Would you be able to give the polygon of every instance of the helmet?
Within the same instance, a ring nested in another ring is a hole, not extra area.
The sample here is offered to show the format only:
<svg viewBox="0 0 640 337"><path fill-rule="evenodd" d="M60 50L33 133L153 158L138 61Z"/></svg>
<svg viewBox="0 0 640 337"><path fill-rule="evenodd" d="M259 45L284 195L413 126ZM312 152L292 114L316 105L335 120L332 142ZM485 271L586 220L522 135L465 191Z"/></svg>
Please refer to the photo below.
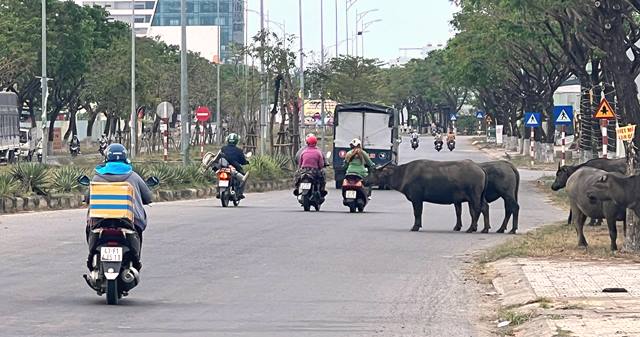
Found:
<svg viewBox="0 0 640 337"><path fill-rule="evenodd" d="M306 137L306 141L307 145L312 146L316 146L317 144L317 137L312 134L311 134Z"/></svg>
<svg viewBox="0 0 640 337"><path fill-rule="evenodd" d="M117 143L113 143L107 147L106 152L105 158L105 162L119 162L130 163L127 156L127 152L126 148L122 145Z"/></svg>
<svg viewBox="0 0 640 337"><path fill-rule="evenodd" d="M238 134L234 133L230 133L227 137L226 140L228 144L233 145L237 145L239 142L240 138Z"/></svg>
<svg viewBox="0 0 640 337"><path fill-rule="evenodd" d="M350 147L353 148L357 147L361 147L361 142L358 138L354 138L350 143Z"/></svg>

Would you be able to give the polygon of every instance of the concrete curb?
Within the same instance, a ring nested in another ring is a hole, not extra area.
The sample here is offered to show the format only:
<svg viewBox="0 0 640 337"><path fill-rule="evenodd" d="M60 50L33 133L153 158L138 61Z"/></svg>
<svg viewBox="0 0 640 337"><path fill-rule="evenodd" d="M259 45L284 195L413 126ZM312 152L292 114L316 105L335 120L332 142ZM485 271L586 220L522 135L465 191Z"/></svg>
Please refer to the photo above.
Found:
<svg viewBox="0 0 640 337"><path fill-rule="evenodd" d="M6 197L0 198L0 214L9 214L13 213L65 209L84 208L83 202L84 198L84 194L73 194L71 195L35 196L23 197ZM158 202L162 202L208 198L215 196L217 189L214 186L205 188L189 188L177 190L154 190L154 200ZM248 193L255 193L289 189L293 187L292 180L288 180L260 181L256 182L248 181L245 190Z"/></svg>

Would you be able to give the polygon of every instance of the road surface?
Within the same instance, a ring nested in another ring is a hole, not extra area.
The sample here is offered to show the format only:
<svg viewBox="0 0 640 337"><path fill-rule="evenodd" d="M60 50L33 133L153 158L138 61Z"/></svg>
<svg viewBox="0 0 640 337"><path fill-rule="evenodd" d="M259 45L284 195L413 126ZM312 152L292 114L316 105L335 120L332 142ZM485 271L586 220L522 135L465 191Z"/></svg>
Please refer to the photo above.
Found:
<svg viewBox="0 0 640 337"><path fill-rule="evenodd" d="M222 209L216 199L155 204L149 210L150 224L145 234L142 281L119 306L106 306L104 297L97 297L80 276L85 272L84 210L74 210L2 216L0 220L0 255L3 261L0 276L0 336L258 336L476 336L473 320L486 314L475 310L470 289L463 284L463 268L468 254L509 238L506 234L464 234L470 220L465 204L463 232L451 232L456 221L453 206L426 205L422 232L410 232L413 221L411 204L395 191L375 191L365 214L350 214L334 189L320 212L304 213L290 191L250 194L239 208ZM520 227L524 230L543 223L567 218L564 213L546 204L530 184L522 182L520 192ZM482 162L489 159L469 144L470 139L460 138L456 151L436 153L430 137L423 139L417 151L411 150L408 139L401 146L401 161L425 158L444 160L471 159ZM501 200L492 205L493 232L500 225L504 213ZM523 180L534 179L537 173L522 172Z"/></svg>

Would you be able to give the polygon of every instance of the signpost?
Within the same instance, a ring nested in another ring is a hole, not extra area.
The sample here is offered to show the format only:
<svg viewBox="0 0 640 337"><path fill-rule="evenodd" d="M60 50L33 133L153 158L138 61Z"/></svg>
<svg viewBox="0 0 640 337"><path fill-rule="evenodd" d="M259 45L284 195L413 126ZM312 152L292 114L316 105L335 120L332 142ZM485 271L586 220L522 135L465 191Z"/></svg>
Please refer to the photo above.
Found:
<svg viewBox="0 0 640 337"><path fill-rule="evenodd" d="M200 157L203 158L204 156L204 140L205 136L204 127L205 122L209 120L211 114L210 110L206 107L205 106L201 106L196 109L196 120L200 123L201 131L201 136Z"/></svg>
<svg viewBox="0 0 640 337"><path fill-rule="evenodd" d="M541 113L535 112L525 112L524 119L525 123L525 127L529 127L531 131L530 136L530 148L531 164L534 165L535 155L535 136L534 129L540 127L542 119L541 117Z"/></svg>
<svg viewBox="0 0 640 337"><path fill-rule="evenodd" d="M608 154L608 124L610 119L615 119L615 114L613 109L607 100L603 97L595 113L594 117L600 120L601 133L602 133L603 158L607 158Z"/></svg>
<svg viewBox="0 0 640 337"><path fill-rule="evenodd" d="M168 123L170 116L172 116L174 112L174 107L168 102L163 102L158 105L156 111L156 115L163 121L160 128L163 138L163 145L164 151L163 153L164 157L164 161L168 161Z"/></svg>
<svg viewBox="0 0 640 337"><path fill-rule="evenodd" d="M476 119L478 119L478 123L479 127L478 128L478 135L480 135L482 130L482 121L484 118L484 112L482 111L478 111L475 116L476 116Z"/></svg>
<svg viewBox="0 0 640 337"><path fill-rule="evenodd" d="M628 142L632 141L635 133L635 129L636 125L626 125L628 126L620 127L616 128L617 138L622 141L626 141Z"/></svg>
<svg viewBox="0 0 640 337"><path fill-rule="evenodd" d="M561 132L561 165L564 166L566 161L566 125L571 125L573 122L573 106L567 105L569 106L555 106L554 109L553 116L554 124L560 126Z"/></svg>

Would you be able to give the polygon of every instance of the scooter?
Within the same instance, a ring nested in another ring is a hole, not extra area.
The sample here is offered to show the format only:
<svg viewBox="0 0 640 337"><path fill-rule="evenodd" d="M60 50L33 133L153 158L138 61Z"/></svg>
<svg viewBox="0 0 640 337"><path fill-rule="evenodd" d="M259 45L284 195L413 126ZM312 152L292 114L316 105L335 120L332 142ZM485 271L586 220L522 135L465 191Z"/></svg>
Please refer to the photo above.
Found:
<svg viewBox="0 0 640 337"><path fill-rule="evenodd" d="M72 157L76 157L80 152L80 148L79 145L70 144L69 149L70 153Z"/></svg>
<svg viewBox="0 0 640 337"><path fill-rule="evenodd" d="M320 206L324 203L325 199L322 195L320 185L312 171L305 171L301 173L300 180L298 187L298 192L297 197L298 201L306 212L310 211L312 206L316 211L320 211Z"/></svg>
<svg viewBox="0 0 640 337"><path fill-rule="evenodd" d="M87 233L87 237L91 256L88 262L91 272L83 276L88 285L100 295L106 294L106 302L110 305L116 305L123 296L128 296L130 290L139 284L140 278L138 268L134 267L135 256L140 256L141 240L131 220L127 218L93 218L95 222ZM99 206L98 212L106 210L110 212L119 212L114 208L106 209L108 201L112 201L115 206L123 203L118 198L108 199L114 195L104 194L97 205L90 205L90 216L93 211L92 207ZM158 186L159 182L157 177L151 177L146 180L146 184L150 187ZM80 185L87 186L91 185L90 179L86 176L82 176L77 180ZM119 185L115 190L121 191L122 189Z"/></svg>
<svg viewBox="0 0 640 337"><path fill-rule="evenodd" d="M342 190L343 201L343 205L349 207L350 213L354 213L357 211L361 213L364 212L365 207L368 202L368 195L366 187L364 186L362 177L355 175L347 175L343 181Z"/></svg>
<svg viewBox="0 0 640 337"><path fill-rule="evenodd" d="M455 149L455 140L449 140L447 143L448 148L451 152L452 151Z"/></svg>
<svg viewBox="0 0 640 337"><path fill-rule="evenodd" d="M416 150L419 146L419 139L417 138L412 138L411 141L411 146L413 150Z"/></svg>
<svg viewBox="0 0 640 337"><path fill-rule="evenodd" d="M434 145L436 150L439 152L442 150L443 146L443 141L441 140L436 140L435 142L434 140Z"/></svg>

